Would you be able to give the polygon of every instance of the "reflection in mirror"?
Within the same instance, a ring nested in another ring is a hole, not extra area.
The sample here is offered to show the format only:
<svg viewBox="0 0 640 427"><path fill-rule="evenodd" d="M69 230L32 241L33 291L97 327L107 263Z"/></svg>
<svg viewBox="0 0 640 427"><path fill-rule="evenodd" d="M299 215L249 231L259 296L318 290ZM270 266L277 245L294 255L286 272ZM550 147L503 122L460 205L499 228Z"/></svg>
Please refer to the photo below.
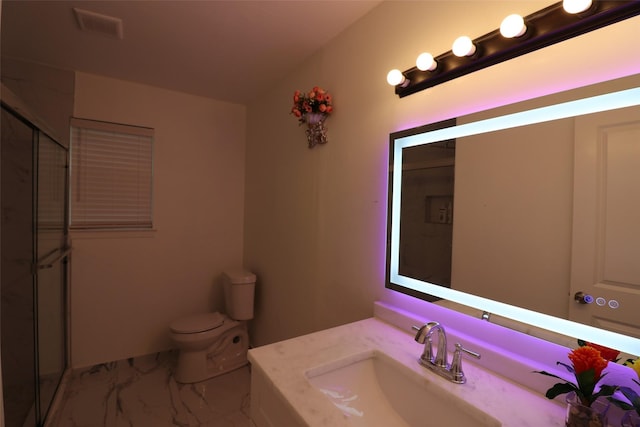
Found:
<svg viewBox="0 0 640 427"><path fill-rule="evenodd" d="M451 286L451 266L453 235L453 211L455 140L450 140L405 149L402 178L402 205L401 216L399 270L400 274L447 287Z"/></svg>
<svg viewBox="0 0 640 427"><path fill-rule="evenodd" d="M640 127L629 122L640 121L640 110L631 110L631 119L617 120L622 125L599 125L591 131L593 138L576 128L584 123L594 123L603 111L614 110L613 117L621 117L623 109L640 103L640 89L618 90L607 94L589 87L577 100L574 90L570 95L550 97L562 101L549 106L548 99L527 103L537 108L497 116L481 113L458 119L457 125L441 124L392 134L390 158L389 233L387 287L430 301L443 299L511 320L572 337L586 339L632 354L640 354L640 333L635 310L640 286L625 274L624 279L610 272L613 263L605 256L593 263L571 261L581 249L576 247L576 223L589 222L587 211L631 209L629 203L616 206L611 202L603 208L577 209L573 206L586 206L582 198L601 190L579 189L577 178L585 152L602 152L602 158L629 157L637 144L624 142L624 138L637 141ZM455 190L448 217L449 204L443 191L434 189L417 177L418 170L428 170L423 155L429 152L419 149L435 143L455 147ZM434 262L446 267L448 262L440 260L428 242L420 242L420 236L441 238L430 227L450 225L452 235L451 280L447 282L432 268L419 268L415 264ZM578 307L572 296L580 285L575 278L581 275L575 264L597 273L593 283L583 283L601 302ZM637 223L623 243L628 250L638 246ZM595 230L587 240L610 239L602 230ZM640 192L636 183L636 191L627 186L625 201ZM616 171L625 166L619 161L605 166ZM614 200L616 191L609 189L603 199ZM594 224L606 223L602 215L595 214ZM408 247L419 248L417 255L408 253ZM596 313L585 317L585 307ZM614 292L626 292L624 297L614 296ZM602 174L601 180L613 180Z"/></svg>

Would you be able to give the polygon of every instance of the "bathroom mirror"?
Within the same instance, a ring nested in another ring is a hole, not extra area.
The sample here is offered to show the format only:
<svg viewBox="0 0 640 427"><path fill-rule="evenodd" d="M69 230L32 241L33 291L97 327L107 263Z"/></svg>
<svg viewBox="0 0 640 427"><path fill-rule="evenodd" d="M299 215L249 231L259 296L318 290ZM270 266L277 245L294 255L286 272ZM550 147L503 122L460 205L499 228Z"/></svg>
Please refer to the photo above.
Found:
<svg viewBox="0 0 640 427"><path fill-rule="evenodd" d="M574 298L576 277L584 274L578 269L599 270L591 267L598 256L584 250L585 243L577 238L590 206L584 201L597 191L585 188L584 163L593 157L592 147L585 144L581 127L588 126L604 113L622 118L625 113L640 123L640 75L561 93L390 135L390 148L387 268L387 287L429 301L442 299L564 335L599 343L635 355L640 354L640 342L636 320L611 321L619 312L631 317L638 301L610 296L609 290L617 283L637 296L639 287L624 278L600 283L589 304L579 304ZM417 170L439 168L439 159L427 167L423 157L426 147L435 143L455 148L455 178L452 195L443 184L435 190L408 188ZM443 233L447 227L452 231L450 282L431 278L431 273L404 267L409 258L417 265L429 253L426 242ZM404 241L409 225L402 231L403 210L412 210L427 223L420 237ZM608 177L607 186L636 180ZM629 264L629 254L619 252L611 256ZM640 233L637 221L634 229L621 231L633 238ZM583 316L585 306L601 310L594 315ZM407 250L411 246L419 248L417 255ZM597 239L608 238L599 232ZM624 196L620 203L626 208Z"/></svg>

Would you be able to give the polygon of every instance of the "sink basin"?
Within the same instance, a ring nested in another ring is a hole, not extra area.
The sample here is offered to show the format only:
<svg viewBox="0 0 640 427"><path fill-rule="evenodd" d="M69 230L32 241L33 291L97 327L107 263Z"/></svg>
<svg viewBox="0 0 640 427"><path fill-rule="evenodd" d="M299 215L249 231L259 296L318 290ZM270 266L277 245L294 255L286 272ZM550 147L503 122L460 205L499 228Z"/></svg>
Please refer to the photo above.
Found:
<svg viewBox="0 0 640 427"><path fill-rule="evenodd" d="M353 426L381 427L474 426L500 427L501 423L492 416L448 391L433 381L428 380L418 375L406 366L381 351L370 351L355 356L339 360L307 371L306 376L312 385L326 396L345 416Z"/></svg>

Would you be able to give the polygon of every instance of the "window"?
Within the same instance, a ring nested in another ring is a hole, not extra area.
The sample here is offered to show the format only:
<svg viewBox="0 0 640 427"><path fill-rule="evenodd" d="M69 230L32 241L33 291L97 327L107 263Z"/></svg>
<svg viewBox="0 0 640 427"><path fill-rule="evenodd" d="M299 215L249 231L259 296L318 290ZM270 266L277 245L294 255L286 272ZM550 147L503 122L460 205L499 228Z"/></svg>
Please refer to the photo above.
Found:
<svg viewBox="0 0 640 427"><path fill-rule="evenodd" d="M154 129L82 119L71 118L71 161L70 226L74 229L143 229L152 227L152 154Z"/></svg>

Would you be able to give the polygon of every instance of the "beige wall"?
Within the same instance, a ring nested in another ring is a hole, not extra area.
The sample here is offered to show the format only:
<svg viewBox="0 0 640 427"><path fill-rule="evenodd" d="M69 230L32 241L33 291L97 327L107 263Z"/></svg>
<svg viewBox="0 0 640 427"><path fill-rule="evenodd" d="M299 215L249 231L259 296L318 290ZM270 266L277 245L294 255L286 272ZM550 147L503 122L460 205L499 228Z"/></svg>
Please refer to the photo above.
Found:
<svg viewBox="0 0 640 427"><path fill-rule="evenodd" d="M458 139L456 146L456 217L453 244L453 282L456 289L567 319L570 277L572 232L574 119L565 119L531 126Z"/></svg>
<svg viewBox="0 0 640 427"><path fill-rule="evenodd" d="M245 110L242 106L77 72L74 116L151 127L155 129L154 154L154 232L89 233L72 232L71 321L71 344L72 366L78 367L140 355L171 348L167 325L179 316L223 308L221 275L225 268L242 266L244 164L245 146Z"/></svg>
<svg viewBox="0 0 640 427"><path fill-rule="evenodd" d="M52 136L56 141L68 147L69 143L69 117L73 112L74 72L67 70L63 70L11 58L2 58L2 83L26 104L33 115L30 119L34 121L40 129Z"/></svg>
<svg viewBox="0 0 640 427"><path fill-rule="evenodd" d="M519 12L525 15L546 6L549 2L389 2L382 4L310 58L251 104L248 108L246 210L244 257L246 266L255 270L261 280L257 289L256 318L252 325L253 343L264 344L371 316L374 300L382 300L408 309L425 307L421 302L384 288L388 134L392 132L550 93L640 72L640 56L625 54L635 50L633 42L640 18L635 18L486 69L399 100L385 81L386 72L393 68L408 69L421 51L427 49L436 55L449 50L451 41L464 32L475 38L496 28L508 13ZM303 128L288 114L294 89L308 90L318 84L334 95L335 112L327 121L329 144L311 149L307 148Z"/></svg>

